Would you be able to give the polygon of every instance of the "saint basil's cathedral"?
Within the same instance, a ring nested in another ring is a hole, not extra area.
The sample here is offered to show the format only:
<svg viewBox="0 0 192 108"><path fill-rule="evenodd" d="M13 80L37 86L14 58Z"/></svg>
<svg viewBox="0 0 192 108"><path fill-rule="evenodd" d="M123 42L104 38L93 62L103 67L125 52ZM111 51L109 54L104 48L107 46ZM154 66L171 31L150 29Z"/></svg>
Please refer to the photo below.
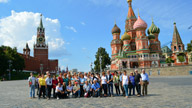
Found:
<svg viewBox="0 0 192 108"><path fill-rule="evenodd" d="M154 24L153 20L152 23L148 30L147 29L148 36L146 36L146 32L147 26L146 22L138 15L138 18L136 17L134 12L132 8L132 0L127 0L129 7L128 13L125 26L125 30L124 34L123 34L120 39L120 35L121 31L119 27L115 24L112 30L113 39L111 43L112 52L111 65L111 70L125 69L128 68L145 68L156 67L160 67L161 65L162 56L161 43L158 38L159 37L160 29ZM171 57L174 61L175 63L173 64L178 65L182 63L178 63L177 56L179 54L183 52L184 52L184 46L182 42L181 38L176 27L176 23L174 23L174 31L171 49L173 53ZM184 64L188 64L187 55L184 53L185 57L185 61Z"/></svg>

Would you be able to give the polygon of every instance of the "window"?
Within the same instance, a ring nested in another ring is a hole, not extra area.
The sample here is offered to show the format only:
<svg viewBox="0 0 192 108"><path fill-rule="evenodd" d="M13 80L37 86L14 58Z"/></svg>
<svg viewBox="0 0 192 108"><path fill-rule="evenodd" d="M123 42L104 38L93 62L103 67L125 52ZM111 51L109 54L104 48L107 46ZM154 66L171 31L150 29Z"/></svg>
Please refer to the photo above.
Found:
<svg viewBox="0 0 192 108"><path fill-rule="evenodd" d="M174 51L176 51L176 46L174 46Z"/></svg>
<svg viewBox="0 0 192 108"><path fill-rule="evenodd" d="M181 46L179 44L179 51L181 51Z"/></svg>

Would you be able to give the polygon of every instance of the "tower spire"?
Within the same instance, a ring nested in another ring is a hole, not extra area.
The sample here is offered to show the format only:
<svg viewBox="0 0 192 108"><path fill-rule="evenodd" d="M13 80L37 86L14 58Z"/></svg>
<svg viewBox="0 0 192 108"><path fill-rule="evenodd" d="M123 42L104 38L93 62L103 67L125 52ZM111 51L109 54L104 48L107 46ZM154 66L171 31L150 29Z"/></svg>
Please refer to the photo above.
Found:
<svg viewBox="0 0 192 108"><path fill-rule="evenodd" d="M174 43L177 44L183 44L183 42L182 41L179 33L176 25L176 22L174 22L174 31L173 35L172 44Z"/></svg>
<svg viewBox="0 0 192 108"><path fill-rule="evenodd" d="M40 23L39 27L42 28L43 28L42 15L41 13L40 15L41 19L40 17Z"/></svg>
<svg viewBox="0 0 192 108"><path fill-rule="evenodd" d="M138 17L140 17L139 8L138 10Z"/></svg>
<svg viewBox="0 0 192 108"><path fill-rule="evenodd" d="M128 12L127 19L136 19L135 13L134 12L132 8L132 0L127 0L128 4L129 4L129 8Z"/></svg>

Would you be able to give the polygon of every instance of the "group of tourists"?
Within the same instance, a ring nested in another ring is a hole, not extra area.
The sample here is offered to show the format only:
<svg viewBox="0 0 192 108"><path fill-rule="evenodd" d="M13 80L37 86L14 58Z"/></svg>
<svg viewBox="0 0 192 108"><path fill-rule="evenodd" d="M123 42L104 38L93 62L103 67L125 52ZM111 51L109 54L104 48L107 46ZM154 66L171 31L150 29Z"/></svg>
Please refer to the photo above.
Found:
<svg viewBox="0 0 192 108"><path fill-rule="evenodd" d="M136 70L129 75L128 76L126 71L120 72L122 71L115 71L114 73L110 73L109 69L106 73L104 72L103 71L101 76L99 73L93 74L95 73L77 73L79 74L74 73L72 76L70 72L62 74L61 72L57 78L54 74L52 77L48 70L45 75L43 74L36 77L33 76L33 73L29 74L32 75L28 78L30 90L30 99L35 98L35 89L37 89L37 91L38 99L42 98L41 97L49 99L48 100L52 97L51 93L53 90L53 98L60 99L68 98L93 97L107 97L112 96L110 97L117 96L124 96L127 98L130 96L134 96L135 94L135 89L136 87L137 95L138 97L147 95L147 87L149 83L149 79L147 74L143 68L141 75L137 70ZM114 86L116 91L116 95L114 95L113 90ZM141 85L142 87L142 95L141 92Z"/></svg>

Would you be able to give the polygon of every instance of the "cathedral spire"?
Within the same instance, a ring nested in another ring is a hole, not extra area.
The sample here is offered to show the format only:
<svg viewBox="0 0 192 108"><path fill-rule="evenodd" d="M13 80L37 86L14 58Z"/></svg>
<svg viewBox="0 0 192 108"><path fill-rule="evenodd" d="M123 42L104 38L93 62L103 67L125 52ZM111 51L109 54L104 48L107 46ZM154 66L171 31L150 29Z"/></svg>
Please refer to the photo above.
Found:
<svg viewBox="0 0 192 108"><path fill-rule="evenodd" d="M174 43L175 44L183 44L182 40L181 39L180 35L176 26L176 22L174 22L174 31L173 35L172 44Z"/></svg>
<svg viewBox="0 0 192 108"><path fill-rule="evenodd" d="M40 23L39 28L43 28L42 15L41 13L40 15L41 19L40 17Z"/></svg>
<svg viewBox="0 0 192 108"><path fill-rule="evenodd" d="M128 4L129 4L129 8L128 12L127 19L136 19L135 13L134 12L132 8L132 0L127 0Z"/></svg>

